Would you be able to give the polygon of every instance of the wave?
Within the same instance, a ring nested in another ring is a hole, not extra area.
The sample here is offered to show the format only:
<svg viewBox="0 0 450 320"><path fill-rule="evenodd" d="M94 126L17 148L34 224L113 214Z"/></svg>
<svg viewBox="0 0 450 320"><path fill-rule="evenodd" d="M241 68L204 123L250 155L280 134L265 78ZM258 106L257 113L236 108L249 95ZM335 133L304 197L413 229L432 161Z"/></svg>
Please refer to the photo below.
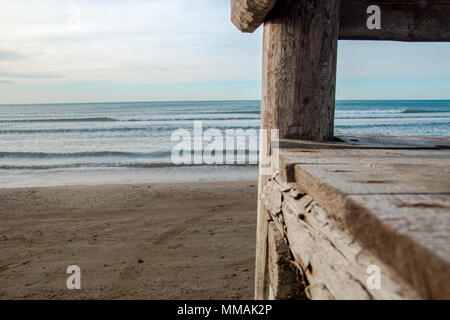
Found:
<svg viewBox="0 0 450 320"><path fill-rule="evenodd" d="M336 123L335 128L342 129L372 129L377 127L388 128L401 128L405 127L406 128L424 126L430 127L431 126L435 127L436 126L447 126L449 125L449 121L446 122L442 122L424 123L407 123L403 124L397 123L384 123L366 124L358 125L354 124L348 125L341 125L337 124Z"/></svg>
<svg viewBox="0 0 450 320"><path fill-rule="evenodd" d="M174 118L154 119L131 119L121 120L119 121L128 122L155 122L174 121L214 121L235 120L259 120L259 117L222 117L218 118L204 117L193 117L191 118L182 117L178 118Z"/></svg>
<svg viewBox="0 0 450 320"><path fill-rule="evenodd" d="M62 159L94 157L116 157L139 158L159 158L170 157L172 154L172 150L160 150L162 151L146 152L132 152L110 151L74 152L62 153L31 152L0 152L0 158L29 159ZM234 150L230 150L236 155L241 152L245 152L246 155L252 154L258 151L256 151L245 149L238 149ZM191 155L194 155L195 150L191 150ZM230 152L225 149L223 152L225 153ZM214 150L210 154L215 155Z"/></svg>
<svg viewBox="0 0 450 320"><path fill-rule="evenodd" d="M448 110L445 111L441 110L433 110L415 109L405 109L407 110L403 110L401 113L407 114L416 113L446 113L450 111Z"/></svg>
<svg viewBox="0 0 450 320"><path fill-rule="evenodd" d="M60 118L32 119L28 119L6 120L0 120L0 123L26 123L47 122L110 122L119 121L117 120L112 118L106 117L95 117L91 118Z"/></svg>
<svg viewBox="0 0 450 320"><path fill-rule="evenodd" d="M117 128L85 128L63 129L60 128L56 129L28 129L4 130L0 130L0 134L25 134L46 133L86 133L109 132L121 132L140 131L163 130L174 130L170 128L165 129L165 128L138 127L119 127Z"/></svg>
<svg viewBox="0 0 450 320"><path fill-rule="evenodd" d="M218 118L210 117L196 117L188 118L184 117L174 118L150 119L141 118L121 119L116 119L107 117L89 118L69 118L57 119L53 118L45 119L29 119L7 120L0 120L0 123L43 123L74 122L159 122L182 121L213 121L236 120L259 120L259 117L255 116L251 117L222 117Z"/></svg>
<svg viewBox="0 0 450 320"><path fill-rule="evenodd" d="M177 164L166 162L160 163L86 163L68 164L46 165L0 165L0 170L41 170L64 169L73 169L90 168L94 169L105 168L136 168L134 169L143 168L141 169L150 168L154 168L195 167L256 167L259 165L257 163L253 164L210 164L212 165L204 164Z"/></svg>
<svg viewBox="0 0 450 320"><path fill-rule="evenodd" d="M432 119L439 120L444 118L450 118L450 115L446 116L447 115L441 115L437 116L406 116L402 117L398 116L389 116L369 117L335 117L335 120L379 120L384 119L388 120L397 119L405 120L418 119L416 120Z"/></svg>
<svg viewBox="0 0 450 320"><path fill-rule="evenodd" d="M55 153L33 152L0 152L0 158L9 158L32 159L65 158L74 158L97 157L127 157L131 158L148 157L153 157L157 158L170 156L172 151L161 151L146 153L123 152L117 151L96 151L94 152L85 152L63 153Z"/></svg>
<svg viewBox="0 0 450 320"><path fill-rule="evenodd" d="M0 134L37 134L41 133L46 134L59 133L63 134L68 133L89 133L112 132L122 132L145 131L149 132L154 131L166 131L170 132L179 128L171 127L160 127L127 127L105 128L74 128L66 129L62 128L50 129L22 129L0 130ZM234 129L243 129L241 130L258 129L259 127L259 123L252 126L245 126L245 127L237 125L231 126L227 126L221 125L213 127L218 128L228 127ZM211 128L210 126L204 126L203 129L204 130ZM188 130L191 128L183 128Z"/></svg>

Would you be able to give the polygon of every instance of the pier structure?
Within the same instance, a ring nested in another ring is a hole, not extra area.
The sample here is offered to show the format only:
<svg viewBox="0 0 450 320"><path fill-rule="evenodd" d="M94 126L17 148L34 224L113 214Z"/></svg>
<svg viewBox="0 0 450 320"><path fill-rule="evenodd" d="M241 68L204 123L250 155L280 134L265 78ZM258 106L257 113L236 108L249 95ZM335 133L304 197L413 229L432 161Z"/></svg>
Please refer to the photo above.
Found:
<svg viewBox="0 0 450 320"><path fill-rule="evenodd" d="M258 203L255 288L255 299L450 299L450 139L445 137L416 137L334 136L334 123L337 49L340 40L450 41L450 0L231 0L231 20L241 32L253 32L264 23L263 46L261 129L277 133L261 140Z"/></svg>

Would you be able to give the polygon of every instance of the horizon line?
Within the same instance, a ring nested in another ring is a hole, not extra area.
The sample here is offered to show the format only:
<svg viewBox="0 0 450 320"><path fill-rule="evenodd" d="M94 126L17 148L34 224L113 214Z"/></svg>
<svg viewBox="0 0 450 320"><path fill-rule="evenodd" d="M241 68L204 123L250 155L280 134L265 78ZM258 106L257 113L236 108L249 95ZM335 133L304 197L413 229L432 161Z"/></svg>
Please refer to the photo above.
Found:
<svg viewBox="0 0 450 320"><path fill-rule="evenodd" d="M35 103L0 103L0 106L19 105L51 105L74 104L106 104L111 103L115 104L120 103L159 103L182 102L226 102L249 101L261 101L261 99L220 99L192 100L189 99L185 100L152 100L130 101L105 101L101 102L97 101L85 102L53 102L47 103L43 102ZM336 102L341 101L450 101L450 97L446 99L335 99Z"/></svg>

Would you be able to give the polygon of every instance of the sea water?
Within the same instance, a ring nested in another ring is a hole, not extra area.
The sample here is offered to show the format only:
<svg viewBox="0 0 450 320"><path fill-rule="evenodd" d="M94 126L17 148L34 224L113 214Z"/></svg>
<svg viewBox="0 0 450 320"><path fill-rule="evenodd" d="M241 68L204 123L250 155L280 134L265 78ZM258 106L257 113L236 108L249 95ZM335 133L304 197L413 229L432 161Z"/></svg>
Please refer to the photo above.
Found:
<svg viewBox="0 0 450 320"><path fill-rule="evenodd" d="M0 105L0 188L65 185L127 183L250 180L258 179L256 165L243 165L175 166L170 156L177 142L170 138L173 132L180 129L193 131L194 121L201 121L204 131L213 128L225 133L227 129L258 130L259 126L260 101L181 101L177 102L142 102L20 105ZM336 101L335 128L336 135L357 134L406 136L450 136L450 100L411 101L407 100L385 101L353 101Z"/></svg>

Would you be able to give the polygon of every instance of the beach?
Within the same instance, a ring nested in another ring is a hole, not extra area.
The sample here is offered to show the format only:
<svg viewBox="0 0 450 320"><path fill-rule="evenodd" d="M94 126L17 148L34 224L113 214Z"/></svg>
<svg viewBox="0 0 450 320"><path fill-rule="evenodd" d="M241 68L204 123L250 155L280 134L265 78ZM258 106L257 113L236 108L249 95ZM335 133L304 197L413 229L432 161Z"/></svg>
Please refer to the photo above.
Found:
<svg viewBox="0 0 450 320"><path fill-rule="evenodd" d="M213 182L84 186L8 189L0 189L0 299L253 299L257 183L253 181ZM69 275L65 272L69 265L78 265L81 271L81 290L69 290L65 284Z"/></svg>

